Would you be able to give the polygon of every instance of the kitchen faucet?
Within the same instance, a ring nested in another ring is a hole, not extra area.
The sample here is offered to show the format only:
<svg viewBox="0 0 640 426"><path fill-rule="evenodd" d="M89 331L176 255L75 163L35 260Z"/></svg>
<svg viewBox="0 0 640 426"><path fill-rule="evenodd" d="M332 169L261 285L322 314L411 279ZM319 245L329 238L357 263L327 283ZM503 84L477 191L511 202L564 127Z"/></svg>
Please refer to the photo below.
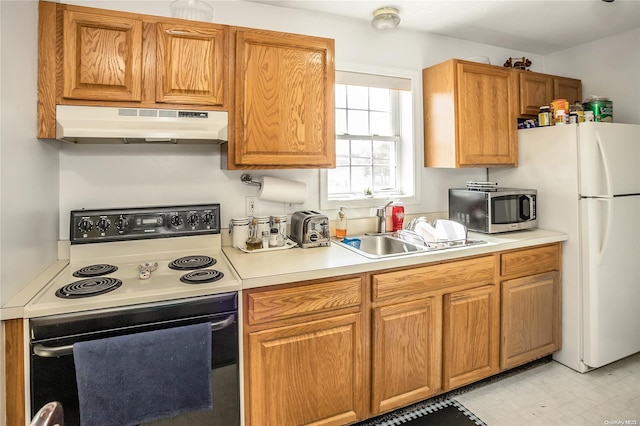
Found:
<svg viewBox="0 0 640 426"><path fill-rule="evenodd" d="M385 233L387 232L386 225L386 211L387 207L394 203L391 201L384 206L380 206L376 208L377 226L377 233Z"/></svg>

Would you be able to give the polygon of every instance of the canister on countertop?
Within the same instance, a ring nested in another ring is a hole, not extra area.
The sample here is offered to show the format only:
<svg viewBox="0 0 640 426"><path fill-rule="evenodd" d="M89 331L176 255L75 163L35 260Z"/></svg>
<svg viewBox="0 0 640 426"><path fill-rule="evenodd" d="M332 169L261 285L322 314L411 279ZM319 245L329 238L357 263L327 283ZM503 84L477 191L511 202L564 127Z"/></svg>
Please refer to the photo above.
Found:
<svg viewBox="0 0 640 426"><path fill-rule="evenodd" d="M269 234L271 226L270 223L270 216L266 215L262 216L254 216L253 218L257 227L257 237L260 238L266 230L267 233L267 238ZM268 247L263 247L266 248Z"/></svg>
<svg viewBox="0 0 640 426"><path fill-rule="evenodd" d="M232 235L232 246L239 249L246 249L246 242L249 237L249 229L250 217L243 217L241 218L232 218L229 225L229 231Z"/></svg>
<svg viewBox="0 0 640 426"><path fill-rule="evenodd" d="M566 114L563 108L554 112L554 121L555 125L562 125L566 124L567 120L566 119Z"/></svg>
<svg viewBox="0 0 640 426"><path fill-rule="evenodd" d="M279 233L283 236L283 246L285 241L287 237L287 214L281 215L275 215L271 216L271 228L277 228Z"/></svg>
<svg viewBox="0 0 640 426"><path fill-rule="evenodd" d="M594 116L594 121L599 122L613 122L613 102L605 97L591 96L583 103L583 107L585 111L592 111Z"/></svg>
<svg viewBox="0 0 640 426"><path fill-rule="evenodd" d="M253 217L249 229L249 236L246 242L246 250L253 250L262 249L262 239L257 234L257 220Z"/></svg>

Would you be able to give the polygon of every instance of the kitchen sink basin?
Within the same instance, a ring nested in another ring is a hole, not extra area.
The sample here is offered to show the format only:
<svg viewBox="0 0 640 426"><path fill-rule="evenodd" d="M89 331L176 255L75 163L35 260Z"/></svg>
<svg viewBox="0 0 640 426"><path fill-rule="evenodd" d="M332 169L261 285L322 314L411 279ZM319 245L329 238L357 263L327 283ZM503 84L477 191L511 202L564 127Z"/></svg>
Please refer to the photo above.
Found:
<svg viewBox="0 0 640 426"><path fill-rule="evenodd" d="M375 259L411 255L442 250L482 244L486 241L469 239L458 241L444 241L433 243L421 243L414 240L410 241L403 240L396 234L372 234L346 239L345 242L337 240L337 243L363 256Z"/></svg>

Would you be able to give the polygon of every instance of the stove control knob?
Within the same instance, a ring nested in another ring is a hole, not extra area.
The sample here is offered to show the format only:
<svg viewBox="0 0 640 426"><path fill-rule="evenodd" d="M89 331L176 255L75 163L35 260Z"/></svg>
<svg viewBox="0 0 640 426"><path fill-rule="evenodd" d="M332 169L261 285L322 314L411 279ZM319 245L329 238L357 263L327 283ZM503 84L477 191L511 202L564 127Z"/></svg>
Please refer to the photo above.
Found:
<svg viewBox="0 0 640 426"><path fill-rule="evenodd" d="M116 221L116 227L120 232L124 231L127 227L129 223L127 218L120 216Z"/></svg>
<svg viewBox="0 0 640 426"><path fill-rule="evenodd" d="M78 224L78 228L82 233L86 233L90 232L93 227L93 222L88 218L82 218Z"/></svg>
<svg viewBox="0 0 640 426"><path fill-rule="evenodd" d="M187 218L187 222L191 227L195 227L198 225L199 221L199 217L197 213L190 213Z"/></svg>
<svg viewBox="0 0 640 426"><path fill-rule="evenodd" d="M209 226L214 225L214 215L210 212L206 212L203 216L203 221L205 225Z"/></svg>
<svg viewBox="0 0 640 426"><path fill-rule="evenodd" d="M183 223L183 219L179 214L175 214L171 216L170 221L171 225L175 227L180 227Z"/></svg>
<svg viewBox="0 0 640 426"><path fill-rule="evenodd" d="M105 218L101 218L97 221L96 225L99 231L104 233L105 232L110 228L111 223L109 219Z"/></svg>

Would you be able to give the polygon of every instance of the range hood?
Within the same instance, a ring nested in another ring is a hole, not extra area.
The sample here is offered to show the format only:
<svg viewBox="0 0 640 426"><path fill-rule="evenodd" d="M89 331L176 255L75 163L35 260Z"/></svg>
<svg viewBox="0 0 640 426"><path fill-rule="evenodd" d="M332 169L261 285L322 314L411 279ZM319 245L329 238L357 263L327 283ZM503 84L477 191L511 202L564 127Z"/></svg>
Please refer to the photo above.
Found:
<svg viewBox="0 0 640 426"><path fill-rule="evenodd" d="M228 113L224 111L208 111L165 109L130 108L56 105L56 139L64 142L92 144L124 143L205 144L215 144L227 141Z"/></svg>

